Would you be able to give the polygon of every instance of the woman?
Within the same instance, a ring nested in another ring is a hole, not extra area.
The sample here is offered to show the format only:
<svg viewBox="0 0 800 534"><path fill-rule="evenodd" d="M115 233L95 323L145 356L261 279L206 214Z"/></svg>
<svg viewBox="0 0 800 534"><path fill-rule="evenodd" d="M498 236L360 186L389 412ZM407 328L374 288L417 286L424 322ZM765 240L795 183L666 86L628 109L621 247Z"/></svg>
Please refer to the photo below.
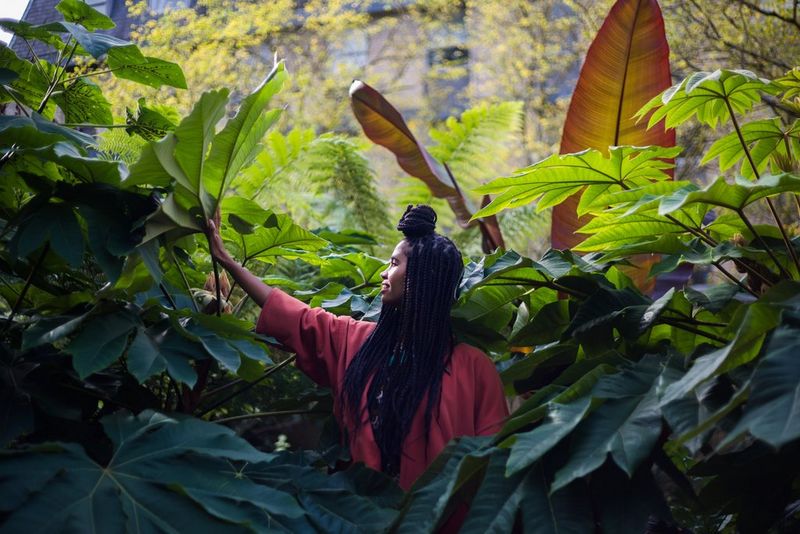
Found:
<svg viewBox="0 0 800 534"><path fill-rule="evenodd" d="M381 273L382 310L377 324L334 315L319 308L312 308L277 289L269 287L233 260L226 250L213 221L209 221L210 252L262 309L256 328L257 332L272 336L297 354L297 366L319 384L331 387L335 400L335 415L348 436L352 458L398 479L401 487L407 490L449 441L454 437L492 434L499 430L508 412L500 380L490 359L481 351L466 344L455 344L450 323L450 311L456 297L463 270L461 254L450 239L435 233L436 214L428 205L407 208L397 227L406 236L394 249L388 268Z"/></svg>

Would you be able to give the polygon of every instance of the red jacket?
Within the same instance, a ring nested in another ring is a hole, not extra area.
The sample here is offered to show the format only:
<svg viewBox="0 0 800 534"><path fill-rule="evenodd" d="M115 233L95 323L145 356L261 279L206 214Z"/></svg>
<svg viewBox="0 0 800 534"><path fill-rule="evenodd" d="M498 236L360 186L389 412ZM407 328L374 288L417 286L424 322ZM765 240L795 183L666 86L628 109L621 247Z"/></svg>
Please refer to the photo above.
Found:
<svg viewBox="0 0 800 534"><path fill-rule="evenodd" d="M350 416L340 407L339 394L347 367L376 325L372 323L334 315L320 308L313 308L277 289L273 289L264 305L257 324L256 331L273 337L297 354L296 366L319 384L331 388L335 401L335 414L350 436L350 452L354 461L359 461L376 470L381 470L380 453L366 416L355 437ZM404 490L408 489L451 439L456 437L494 434L500 429L508 411L500 379L491 360L478 348L462 343L454 347L451 363L442 380L441 397L438 410L434 409L429 436L426 443L424 428L424 416L426 397L421 402L403 446L399 484ZM362 406L366 406L368 386L362 395Z"/></svg>

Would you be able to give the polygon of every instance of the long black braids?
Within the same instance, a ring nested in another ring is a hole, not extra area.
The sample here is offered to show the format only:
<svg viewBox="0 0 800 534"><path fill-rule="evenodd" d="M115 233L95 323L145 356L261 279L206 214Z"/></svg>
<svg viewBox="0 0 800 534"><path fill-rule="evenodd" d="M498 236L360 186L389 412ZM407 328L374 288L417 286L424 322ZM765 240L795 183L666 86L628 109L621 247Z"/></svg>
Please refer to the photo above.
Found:
<svg viewBox="0 0 800 534"><path fill-rule="evenodd" d="M427 401L424 418L426 438L430 429L433 412L440 399L442 378L452 353L453 341L450 314L463 271L461 254L451 240L435 232L436 213L427 205L409 206L396 228L404 234L408 245L404 296L399 306L384 306L376 327L346 370L342 391L343 405L353 421L353 432L357 432L364 421L365 411L372 414L375 438L381 453L382 470L391 476L399 473L402 446L419 406L427 393ZM361 403L363 392L370 381L367 406L362 408Z"/></svg>

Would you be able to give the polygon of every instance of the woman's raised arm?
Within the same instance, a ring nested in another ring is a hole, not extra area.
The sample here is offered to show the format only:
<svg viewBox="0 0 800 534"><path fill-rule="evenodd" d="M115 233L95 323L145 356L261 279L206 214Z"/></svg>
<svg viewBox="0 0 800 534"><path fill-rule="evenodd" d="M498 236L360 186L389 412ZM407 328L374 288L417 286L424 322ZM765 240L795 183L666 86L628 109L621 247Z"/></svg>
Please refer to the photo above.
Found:
<svg viewBox="0 0 800 534"><path fill-rule="evenodd" d="M224 244L219 233L219 215L213 219L207 220L207 235L210 245L210 251L212 255L221 266L227 270L234 279L248 295L259 307L263 306L271 292L272 288L250 272L231 257Z"/></svg>

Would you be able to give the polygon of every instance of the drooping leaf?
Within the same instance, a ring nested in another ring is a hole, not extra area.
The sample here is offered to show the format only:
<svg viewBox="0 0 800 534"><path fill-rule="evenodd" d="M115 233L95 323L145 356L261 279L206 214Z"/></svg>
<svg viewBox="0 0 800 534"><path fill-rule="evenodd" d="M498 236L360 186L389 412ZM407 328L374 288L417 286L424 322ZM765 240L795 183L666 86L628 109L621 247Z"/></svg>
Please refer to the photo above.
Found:
<svg viewBox="0 0 800 534"><path fill-rule="evenodd" d="M585 476L601 466L609 453L616 464L630 476L649 455L661 432L660 421L659 399L665 387L677 378L677 371L659 361L657 356L648 356L619 373L602 378L593 389L592 397L605 399L604 403L582 422L575 432L569 459L565 465L557 471L551 490L556 491L578 478Z"/></svg>
<svg viewBox="0 0 800 534"><path fill-rule="evenodd" d="M38 114L34 112L30 117L12 116L4 115L0 116L0 142L7 146L11 146L15 141L26 147L44 147L60 141L69 141L79 147L86 147L95 143L91 136L70 128L66 128L56 123L45 120Z"/></svg>
<svg viewBox="0 0 800 534"><path fill-rule="evenodd" d="M619 0L613 6L588 51L568 110L561 141L560 154L573 153L590 148L606 152L609 146L628 145L640 146L651 145L670 147L675 145L675 133L660 126L647 130L643 124L637 124L634 115L648 100L670 86L669 50L660 9L657 0ZM551 235L551 243L554 248L572 248L582 239L574 233L588 221L577 217L578 198L572 197L554 208Z"/></svg>
<svg viewBox="0 0 800 534"><path fill-rule="evenodd" d="M66 346L65 351L73 356L73 366L81 378L85 378L91 374L104 369L110 365L122 355L128 343L128 339L132 331L137 327L138 321L130 312L122 311L101 317L96 317L83 325L81 330L73 340Z"/></svg>
<svg viewBox="0 0 800 534"><path fill-rule="evenodd" d="M71 206L65 203L49 203L28 215L21 223L10 244L11 249L15 255L25 257L46 243L50 243L52 250L74 267L80 266L83 260L84 242L82 232Z"/></svg>
<svg viewBox="0 0 800 534"><path fill-rule="evenodd" d="M108 34L103 34L89 31L83 26L79 24L70 22L61 22L60 24L80 45L85 52L97 59L115 48L130 46L131 43Z"/></svg>
<svg viewBox="0 0 800 534"><path fill-rule="evenodd" d="M397 110L377 91L360 80L355 80L350 88L351 106L366 135L374 142L389 149L395 156L400 167L409 174L423 181L436 198L445 198L453 211L459 224L465 228L472 225L471 221L475 209L461 191L445 167L431 155L416 139ZM502 237L496 220L487 219L479 222L485 243L484 249L487 253L502 245Z"/></svg>

